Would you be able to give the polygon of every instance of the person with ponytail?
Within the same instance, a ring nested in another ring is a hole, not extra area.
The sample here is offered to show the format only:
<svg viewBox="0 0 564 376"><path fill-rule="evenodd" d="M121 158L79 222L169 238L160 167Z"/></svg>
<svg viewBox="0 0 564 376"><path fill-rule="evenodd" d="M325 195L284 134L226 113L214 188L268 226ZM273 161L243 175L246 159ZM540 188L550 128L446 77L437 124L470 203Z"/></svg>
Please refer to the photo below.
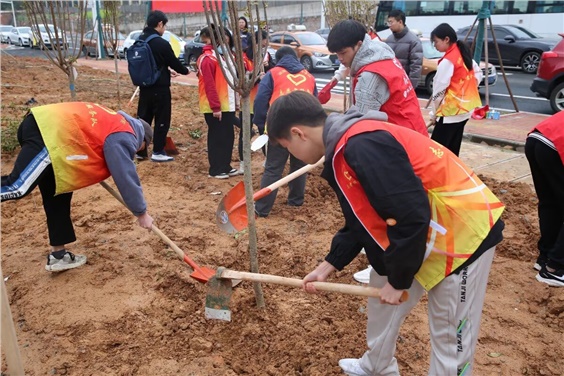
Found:
<svg viewBox="0 0 564 376"><path fill-rule="evenodd" d="M481 101L478 89L478 84L482 78L482 72L478 65L472 58L471 52L464 42L459 40L453 28L445 22L436 27L431 33L431 42L437 50L446 54L439 60L436 74L433 80L433 87L431 120L434 125L434 129L431 138L446 147L458 156L462 140L465 125L475 108L481 106Z"/></svg>

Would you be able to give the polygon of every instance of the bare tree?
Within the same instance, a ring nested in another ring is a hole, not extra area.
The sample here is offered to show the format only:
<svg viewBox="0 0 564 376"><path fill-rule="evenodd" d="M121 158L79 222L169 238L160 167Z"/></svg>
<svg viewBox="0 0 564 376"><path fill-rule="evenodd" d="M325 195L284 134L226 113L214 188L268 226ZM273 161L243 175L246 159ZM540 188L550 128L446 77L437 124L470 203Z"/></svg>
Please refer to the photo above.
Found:
<svg viewBox="0 0 564 376"><path fill-rule="evenodd" d="M377 7L377 1L353 0L338 1L324 1L325 15L326 19L329 26L334 26L337 22L351 18L362 23L368 28L374 24L375 16L374 11Z"/></svg>
<svg viewBox="0 0 564 376"><path fill-rule="evenodd" d="M110 47L113 53L117 87L117 95L118 107L121 108L120 91L120 78L118 61L119 57L118 46L119 48L119 26L120 2L116 1L111 1L105 0L103 3L103 8L105 11L103 17L103 25L110 25L113 27L103 27L103 44L104 48ZM109 46L105 45L108 41Z"/></svg>
<svg viewBox="0 0 564 376"><path fill-rule="evenodd" d="M82 38L84 33L87 9L85 0L78 1L78 7L72 7L69 1L54 0L52 1L26 1L24 5L26 10L27 16L30 21L33 36L50 61L57 66L68 76L69 82L69 87L72 99L76 98L75 81L77 73L74 65L81 52L79 47L73 50L69 49L69 43L76 47L82 45ZM51 51L48 47L52 47Z"/></svg>
<svg viewBox="0 0 564 376"><path fill-rule="evenodd" d="M253 51L253 72L247 72L245 68L241 37L238 31L238 15L237 2L229 1L222 4L227 3L228 22L233 30L233 39L235 48L233 53L223 53L226 67L219 65L231 88L239 94L241 101L243 144L244 176L246 203L248 218L250 266L251 272L259 273L256 231L253 194L251 168L251 161L250 138L251 134L250 109L250 93L257 81L263 65L264 53L261 48L262 36L259 32L257 42L253 37L251 43ZM214 25L216 32L210 33L216 55L221 59L218 47L223 51L230 51L230 47L226 40L226 35L221 16L222 11L217 0L202 0L208 25ZM249 19L250 30L254 30L254 25L261 25L259 1L247 1L246 15ZM260 284L256 281L253 286L258 307L265 307L263 292ZM265 22L266 20L266 2L261 2Z"/></svg>

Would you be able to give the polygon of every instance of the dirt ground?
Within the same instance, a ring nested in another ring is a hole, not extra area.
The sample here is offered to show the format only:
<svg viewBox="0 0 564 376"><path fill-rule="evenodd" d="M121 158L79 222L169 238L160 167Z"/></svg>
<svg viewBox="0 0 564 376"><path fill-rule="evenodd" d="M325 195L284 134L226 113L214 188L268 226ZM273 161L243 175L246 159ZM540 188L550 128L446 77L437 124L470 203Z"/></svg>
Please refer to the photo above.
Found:
<svg viewBox="0 0 564 376"><path fill-rule="evenodd" d="M69 250L89 256L85 267L53 275L43 270L48 249L47 229L38 189L22 200L2 203L2 265L26 374L36 375L340 375L339 358L361 356L365 350L366 299L336 294L308 295L298 289L263 284L267 308L257 309L251 283L243 283L235 289L231 303L233 321L229 323L204 319L206 287L189 277L190 270L156 235L138 228L129 212L98 184L74 193L72 213L78 239ZM485 175L483 179L506 205L504 240L498 247L490 277L475 360L475 375L564 375L564 289L550 288L536 281L533 268L538 232L536 197L528 184L499 181ZM242 177L221 181L207 178L206 126L198 110L196 88L174 85L171 135L182 153L171 163L140 162L138 169L149 206L159 228L198 262L212 268L223 266L237 270L249 270L246 232L231 236L220 231L215 224L215 209L222 198ZM265 273L301 278L322 260L328 249L333 234L344 224L336 198L317 170L308 177L305 206L296 209L285 205L288 190L281 188L271 217L257 219L260 269ZM39 105L70 100L67 77L44 60L20 59L16 63L4 57L2 64L2 131L10 121L20 120L29 108L24 104L33 96ZM424 299L406 320L397 344L397 358L403 375L426 375L429 359L429 337ZM114 74L81 66L77 83L77 101L93 101L118 109ZM352 274L368 265L365 256L361 255L331 280L342 283L353 283ZM264 156L255 152L252 163L254 187L258 188ZM127 102L133 90L127 75L122 75L122 104ZM15 155L2 155L2 173L9 172ZM203 137L197 139L189 136L200 128ZM136 104L127 110L134 115Z"/></svg>

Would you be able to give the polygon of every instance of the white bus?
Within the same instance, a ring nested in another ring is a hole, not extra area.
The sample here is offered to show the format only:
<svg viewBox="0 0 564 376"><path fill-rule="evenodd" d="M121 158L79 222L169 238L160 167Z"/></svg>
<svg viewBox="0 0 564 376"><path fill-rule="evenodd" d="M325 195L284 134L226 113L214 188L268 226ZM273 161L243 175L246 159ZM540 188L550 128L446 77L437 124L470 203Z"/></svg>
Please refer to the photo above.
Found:
<svg viewBox="0 0 564 376"><path fill-rule="evenodd" d="M406 24L411 30L415 29L421 32L424 37L429 37L432 30L441 23L447 22L456 30L473 24L484 1L379 1L376 17L375 29L383 40L390 35L387 20L389 12L394 9L402 10L406 15ZM489 5L493 25L512 24L524 27L541 36L554 38L559 33L564 32L564 1L486 1Z"/></svg>

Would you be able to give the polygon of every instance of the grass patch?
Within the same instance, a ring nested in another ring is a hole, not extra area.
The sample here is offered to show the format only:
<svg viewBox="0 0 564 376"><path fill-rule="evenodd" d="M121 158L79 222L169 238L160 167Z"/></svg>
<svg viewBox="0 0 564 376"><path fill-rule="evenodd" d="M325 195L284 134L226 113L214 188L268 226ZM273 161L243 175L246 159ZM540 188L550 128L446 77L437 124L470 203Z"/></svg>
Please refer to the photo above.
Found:
<svg viewBox="0 0 564 376"><path fill-rule="evenodd" d="M14 119L10 119L2 118L1 121L2 124L0 137L1 139L1 150L2 154L7 153L12 153L19 145L17 138L17 131L21 120Z"/></svg>

